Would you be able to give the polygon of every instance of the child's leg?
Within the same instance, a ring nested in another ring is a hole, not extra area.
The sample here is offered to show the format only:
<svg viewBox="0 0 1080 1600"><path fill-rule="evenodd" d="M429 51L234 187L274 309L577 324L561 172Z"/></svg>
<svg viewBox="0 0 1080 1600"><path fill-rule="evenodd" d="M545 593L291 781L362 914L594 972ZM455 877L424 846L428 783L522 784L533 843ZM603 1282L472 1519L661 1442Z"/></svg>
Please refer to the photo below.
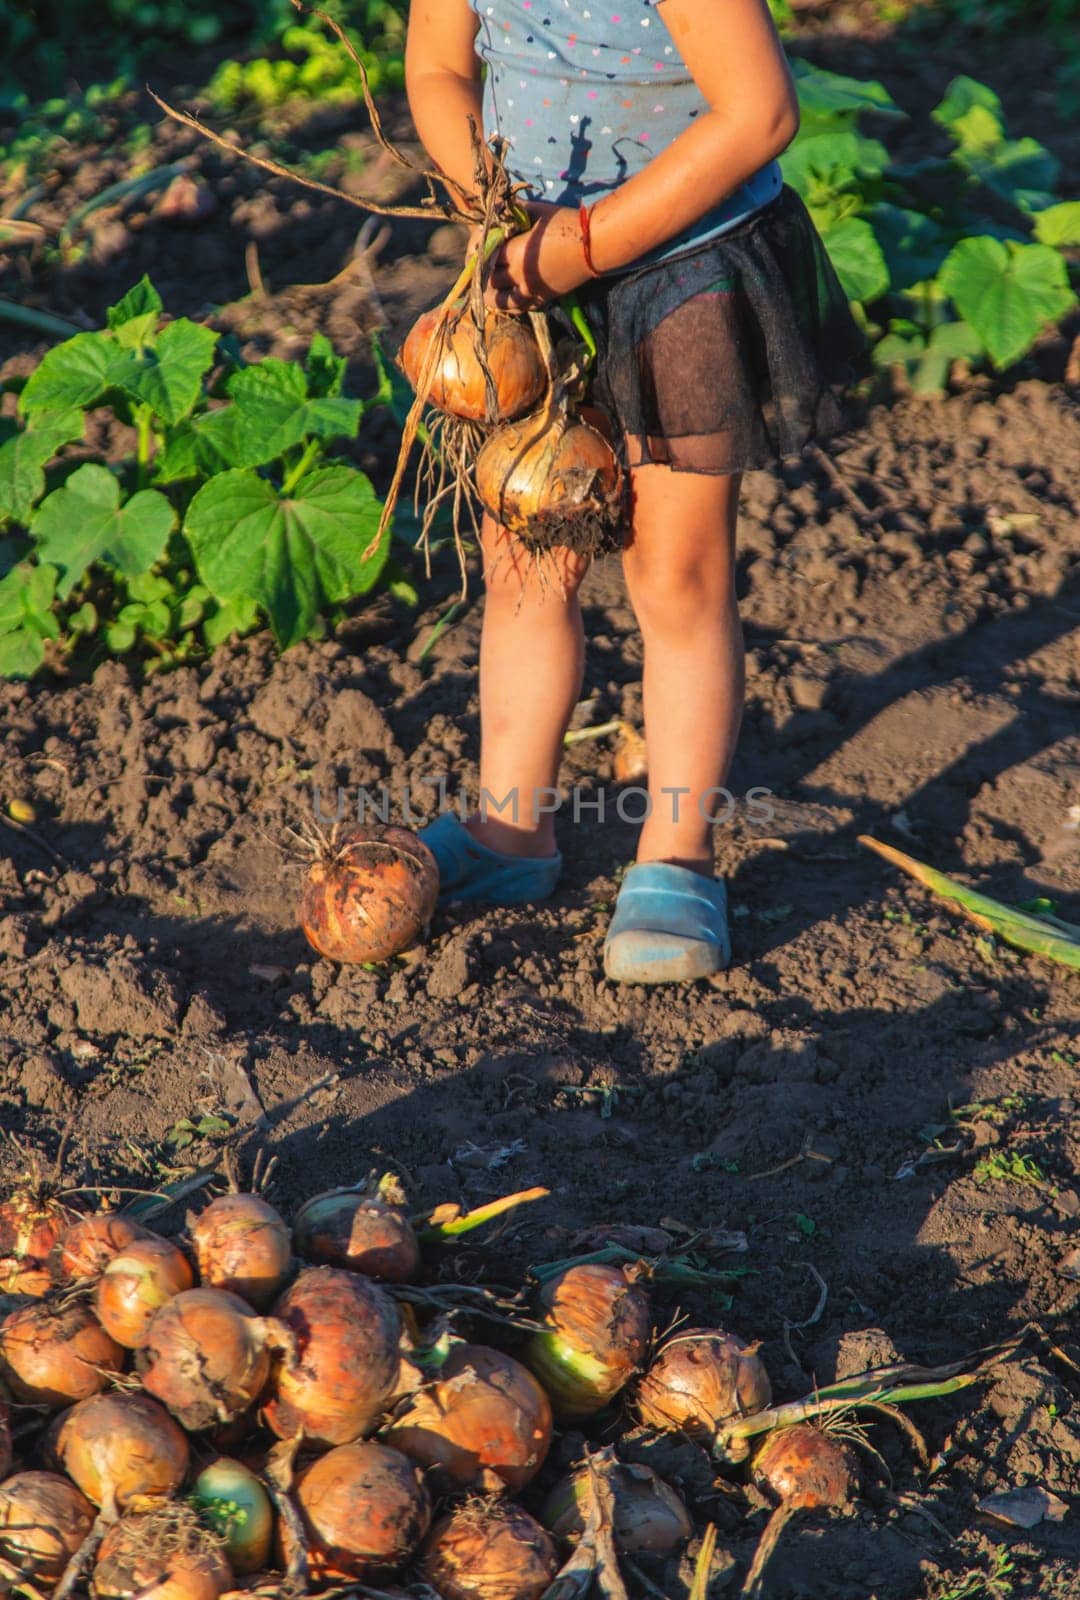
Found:
<svg viewBox="0 0 1080 1600"><path fill-rule="evenodd" d="M704 815L723 811L723 798L707 793L725 782L740 728L744 689L744 651L735 593L735 546L740 476L678 472L655 464L632 472L633 507L631 540L624 553L624 569L629 593L644 641L644 702L651 815L642 826L637 861L666 861L709 874L713 871L712 830ZM690 790L677 796L668 793L662 790Z"/></svg>
<svg viewBox="0 0 1080 1600"><path fill-rule="evenodd" d="M486 516L482 533L486 593L480 652L481 754L480 787L498 801L517 790L517 821L508 807L500 816L489 801L488 818L473 817L468 830L491 849L521 856L548 856L555 852L554 817L550 812L534 817L535 800L550 804L563 752L563 736L581 691L584 655L583 627L577 591L589 563L564 551L557 552L558 568L546 560L542 579L533 560Z"/></svg>

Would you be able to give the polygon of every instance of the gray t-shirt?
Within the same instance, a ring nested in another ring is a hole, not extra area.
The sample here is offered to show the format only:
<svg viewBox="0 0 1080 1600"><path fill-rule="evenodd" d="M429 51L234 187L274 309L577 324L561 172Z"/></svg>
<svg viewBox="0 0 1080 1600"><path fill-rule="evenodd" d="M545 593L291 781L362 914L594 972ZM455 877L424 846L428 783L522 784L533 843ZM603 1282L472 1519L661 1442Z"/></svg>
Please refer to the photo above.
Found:
<svg viewBox="0 0 1080 1600"><path fill-rule="evenodd" d="M476 48L487 68L484 99L485 134L499 134L508 141L507 167L515 180L528 184L533 197L568 206L597 198L635 174L708 108L662 21L662 0L469 0L480 22ZM720 235L775 199L783 186L778 162L771 161L690 228L639 260L650 263Z"/></svg>

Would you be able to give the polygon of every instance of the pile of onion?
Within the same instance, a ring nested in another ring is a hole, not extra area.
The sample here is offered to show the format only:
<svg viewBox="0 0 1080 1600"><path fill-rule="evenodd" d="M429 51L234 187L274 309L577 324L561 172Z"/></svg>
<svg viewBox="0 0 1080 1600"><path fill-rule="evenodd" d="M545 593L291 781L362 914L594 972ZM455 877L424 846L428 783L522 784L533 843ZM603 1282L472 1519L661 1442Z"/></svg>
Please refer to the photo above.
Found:
<svg viewBox="0 0 1080 1600"><path fill-rule="evenodd" d="M579 1419L595 1413L613 1398L639 1368L645 1356L650 1333L650 1314L647 1294L619 1268L598 1264L573 1265L545 1283L540 1293L543 1330L531 1336L524 1358L543 1384L560 1419Z"/></svg>
<svg viewBox="0 0 1080 1600"><path fill-rule="evenodd" d="M125 1352L106 1332L86 1305L75 1301L64 1308L56 1308L41 1300L9 1314L0 1325L0 1373L17 1402L58 1409L101 1392L110 1374L123 1370Z"/></svg>
<svg viewBox="0 0 1080 1600"><path fill-rule="evenodd" d="M177 1294L193 1287L194 1277L191 1267L182 1251L172 1242L153 1234L135 1240L107 1262L95 1287L95 1308L99 1321L117 1343L129 1349L137 1349L144 1345L151 1320L158 1309Z"/></svg>
<svg viewBox="0 0 1080 1600"><path fill-rule="evenodd" d="M51 1456L91 1502L110 1511L143 1504L172 1494L181 1485L187 1472L189 1453L187 1438L162 1406L145 1394L101 1394L79 1403L57 1417L50 1430L48 1441Z"/></svg>
<svg viewBox="0 0 1080 1600"><path fill-rule="evenodd" d="M276 1304L275 1315L294 1334L296 1354L275 1361L263 1415L279 1438L292 1438L301 1428L311 1444L338 1445L357 1439L375 1426L394 1397L400 1365L399 1344L401 1329L397 1306L379 1286L360 1276L331 1268L306 1268Z"/></svg>
<svg viewBox="0 0 1080 1600"><path fill-rule="evenodd" d="M108 1530L98 1551L91 1588L95 1600L184 1600L216 1600L233 1586L233 1575L219 1540L206 1530L191 1507L182 1503L166 1505L148 1514L127 1516Z"/></svg>
<svg viewBox="0 0 1080 1600"><path fill-rule="evenodd" d="M46 1192L40 1184L31 1183L0 1202L0 1293L25 1294L39 1297L47 1293L53 1282L50 1257L61 1234L78 1214Z"/></svg>
<svg viewBox="0 0 1080 1600"><path fill-rule="evenodd" d="M472 1488L490 1491L519 1490L533 1478L544 1461L551 1442L552 1414L549 1398L531 1373L512 1357L481 1345L455 1344L433 1382L417 1392L385 1432L385 1437L412 1459L431 1469L434 1481L444 1488Z"/></svg>
<svg viewBox="0 0 1080 1600"><path fill-rule="evenodd" d="M612 1493L614 1534L617 1547L629 1554L644 1552L665 1554L684 1544L692 1535L693 1527L684 1503L674 1489L647 1467L636 1464L616 1463L605 1470L605 1476ZM585 1532L590 1496L587 1467L555 1486L548 1497L543 1510L544 1523L557 1537L577 1540Z"/></svg>
<svg viewBox="0 0 1080 1600"><path fill-rule="evenodd" d="M425 1577L444 1600L539 1600L554 1578L559 1565L553 1540L534 1518L512 1502L471 1501L435 1525L422 1551L422 1567Z"/></svg>
<svg viewBox="0 0 1080 1600"><path fill-rule="evenodd" d="M375 1192L359 1192L354 1189L339 1189L315 1196L302 1206L294 1219L293 1236L298 1254L306 1260L345 1268L382 1281L406 1283L414 1278L420 1266L420 1248L405 1208L405 1194L397 1180L389 1175L383 1178Z"/></svg>
<svg viewBox="0 0 1080 1600"><path fill-rule="evenodd" d="M768 1407L772 1399L771 1383L754 1345L748 1345L725 1331L696 1329L677 1335L663 1347L639 1386L637 1401L641 1421L661 1431L679 1432L707 1444L711 1443L723 1423L734 1416L753 1414Z"/></svg>
<svg viewBox="0 0 1080 1600"><path fill-rule="evenodd" d="M504 422L521 416L540 401L548 378L538 344L528 325L519 319L489 310L484 320L482 342L469 306L464 301L448 321L440 338L441 306L422 314L410 330L400 353L400 365L418 394L425 369L434 354L434 368L424 391L427 403L453 416L476 422ZM492 382L490 391L484 369L485 361ZM440 339L437 354L433 351L433 341Z"/></svg>
<svg viewBox="0 0 1080 1600"><path fill-rule="evenodd" d="M309 867L302 895L299 921L310 944L321 956L347 963L383 963L411 946L422 936L434 913L439 884L437 863L429 848L415 834L397 826L358 826L331 840Z"/></svg>
<svg viewBox="0 0 1080 1600"><path fill-rule="evenodd" d="M307 1540L309 1574L321 1580L376 1577L410 1561L430 1523L430 1499L417 1468L397 1450L369 1440L339 1446L319 1458L300 1475L294 1492ZM291 1538L284 1523L282 1527L282 1554L287 1564L291 1551Z"/></svg>
<svg viewBox="0 0 1080 1600"><path fill-rule="evenodd" d="M148 1238L148 1230L118 1213L104 1211L76 1220L64 1231L53 1250L53 1264L56 1277L60 1282L77 1282L97 1278L111 1260L136 1241Z"/></svg>
<svg viewBox="0 0 1080 1600"><path fill-rule="evenodd" d="M762 1574L788 1521L800 1511L840 1510L848 1503L853 1489L853 1475L849 1454L842 1442L821 1428L801 1422L770 1433L752 1461L752 1473L755 1484L776 1506L762 1535L743 1589L743 1595L752 1596L759 1592Z"/></svg>
<svg viewBox="0 0 1080 1600"><path fill-rule="evenodd" d="M229 1423L242 1416L260 1395L270 1374L272 1349L292 1354L293 1340L287 1329L270 1318L261 1318L239 1296L212 1287L182 1291L158 1310L152 1318L136 1364L146 1390L163 1403L187 1431L198 1431L220 1423Z"/></svg>
<svg viewBox="0 0 1080 1600"><path fill-rule="evenodd" d="M253 1194L230 1193L216 1199L193 1221L190 1231L201 1284L237 1294L258 1310L265 1310L281 1292L288 1278L291 1264L291 1242L288 1228L277 1211L262 1198Z"/></svg>
<svg viewBox="0 0 1080 1600"><path fill-rule="evenodd" d="M230 1458L220 1457L205 1468L195 1480L194 1499L203 1519L211 1529L223 1538L225 1554L235 1575L240 1578L261 1571L269 1564L273 1547L274 1517L269 1498L261 1482L248 1467Z"/></svg>
<svg viewBox="0 0 1080 1600"><path fill-rule="evenodd" d="M68 1564L86 1538L94 1522L94 1508L83 1494L65 1478L50 1472L29 1471L7 1478L0 1486L0 1588L6 1594L4 1564L39 1589L50 1589L61 1579Z"/></svg>

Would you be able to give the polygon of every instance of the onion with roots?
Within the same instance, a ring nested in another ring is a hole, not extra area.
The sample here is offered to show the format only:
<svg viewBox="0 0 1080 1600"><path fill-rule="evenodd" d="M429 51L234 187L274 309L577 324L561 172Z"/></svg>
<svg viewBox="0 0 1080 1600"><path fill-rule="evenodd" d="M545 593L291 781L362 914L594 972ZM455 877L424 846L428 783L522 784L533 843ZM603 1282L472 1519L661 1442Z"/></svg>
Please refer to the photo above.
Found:
<svg viewBox="0 0 1080 1600"><path fill-rule="evenodd" d="M0 1373L17 1401L50 1408L64 1407L101 1392L111 1374L123 1371L125 1353L100 1324L87 1305L75 1302L61 1309L42 1301L8 1314L0 1328Z"/></svg>
<svg viewBox="0 0 1080 1600"><path fill-rule="evenodd" d="M269 1377L272 1349L293 1352L292 1334L272 1319L260 1317L239 1296L215 1288L197 1288L181 1292L159 1309L152 1319L136 1364L146 1390L166 1406L187 1431L198 1431L220 1423L229 1423L242 1416L260 1395Z"/></svg>
<svg viewBox="0 0 1080 1600"><path fill-rule="evenodd" d="M189 1450L185 1434L158 1402L143 1394L101 1394L77 1404L55 1420L49 1434L50 1453L59 1465L94 1504L110 1511L138 1506L172 1494L182 1484L188 1468Z"/></svg>
<svg viewBox="0 0 1080 1600"><path fill-rule="evenodd" d="M307 940L320 955L344 963L383 963L415 943L424 934L434 912L439 888L438 868L429 847L413 833L397 826L358 826L331 838L319 851L308 872L301 900L300 921Z"/></svg>
<svg viewBox="0 0 1080 1600"><path fill-rule="evenodd" d="M771 1383L754 1345L748 1345L723 1330L694 1329L670 1339L652 1363L639 1388L637 1399L639 1414L644 1424L664 1432L682 1432L691 1439L710 1444L724 1422L733 1416L746 1415L765 1409L772 1401Z"/></svg>
<svg viewBox="0 0 1080 1600"><path fill-rule="evenodd" d="M297 1253L306 1260L341 1267L384 1281L406 1283L414 1278L420 1266L419 1244L405 1209L405 1194L398 1181L389 1174L381 1180L375 1193L343 1188L315 1196L302 1206L294 1219L293 1236Z"/></svg>
<svg viewBox="0 0 1080 1600"><path fill-rule="evenodd" d="M551 1397L556 1416L569 1420L591 1416L616 1396L645 1359L650 1333L649 1301L644 1289L630 1280L621 1268L597 1264L583 1264L569 1267L543 1285L540 1295L543 1330L530 1338L524 1358Z"/></svg>
<svg viewBox="0 0 1080 1600"><path fill-rule="evenodd" d="M220 1541L201 1524L192 1507L182 1503L168 1505L145 1515L129 1515L108 1530L99 1549L91 1583L93 1600L216 1600L233 1586L233 1575Z"/></svg>
<svg viewBox="0 0 1080 1600"><path fill-rule="evenodd" d="M90 1501L67 1479L51 1472L27 1471L8 1478L0 1485L0 1593L10 1592L3 1580L19 1576L39 1589L51 1589L63 1576L65 1569L90 1532L96 1516Z"/></svg>
<svg viewBox="0 0 1080 1600"><path fill-rule="evenodd" d="M764 1570L788 1521L800 1511L843 1509L853 1492L853 1473L849 1453L842 1442L824 1429L805 1423L799 1423L770 1432L752 1462L752 1473L755 1484L776 1506L762 1535L742 1591L745 1597L758 1595Z"/></svg>
<svg viewBox="0 0 1080 1600"><path fill-rule="evenodd" d="M263 1416L278 1438L292 1438L301 1428L310 1444L339 1445L356 1439L376 1426L395 1393L400 1366L399 1345L402 1323L395 1303L376 1283L347 1272L327 1267L305 1269L277 1303L274 1314L296 1337L296 1356L274 1362Z"/></svg>
<svg viewBox="0 0 1080 1600"><path fill-rule="evenodd" d="M605 1476L612 1493L614 1537L617 1547L628 1554L643 1552L668 1553L686 1543L693 1533L693 1525L682 1500L675 1490L649 1468L638 1464L617 1463L605 1469ZM585 1532L590 1501L587 1468L564 1480L551 1491L543 1510L544 1523L556 1537L578 1539Z"/></svg>
<svg viewBox="0 0 1080 1600"><path fill-rule="evenodd" d="M241 1296L258 1310L266 1310L286 1285L291 1266L291 1242L288 1228L276 1209L255 1194L229 1193L214 1200L193 1222L190 1229L200 1280L204 1286L225 1290Z"/></svg>
<svg viewBox="0 0 1080 1600"><path fill-rule="evenodd" d="M32 1168L30 1182L0 1203L0 1292L41 1297L54 1285L50 1257L60 1235L79 1214L48 1193Z"/></svg>
<svg viewBox="0 0 1080 1600"><path fill-rule="evenodd" d="M194 1274L183 1252L172 1242L152 1234L134 1241L105 1265L95 1289L95 1308L100 1322L118 1343L129 1349L139 1349L145 1342L148 1329L155 1312L175 1295L194 1286Z"/></svg>
<svg viewBox="0 0 1080 1600"><path fill-rule="evenodd" d="M430 1470L441 1487L518 1491L537 1474L551 1443L552 1413L549 1398L528 1369L507 1354L477 1345L455 1344L434 1381L411 1397L407 1408L384 1433L387 1440Z"/></svg>
<svg viewBox="0 0 1080 1600"><path fill-rule="evenodd" d="M430 1521L430 1499L416 1466L396 1450L374 1441L358 1441L332 1449L299 1474L294 1494L306 1536L309 1574L319 1581L376 1577L409 1561L426 1532ZM292 1551L292 1537L283 1521L281 1528L282 1553L287 1563Z"/></svg>
<svg viewBox="0 0 1080 1600"><path fill-rule="evenodd" d="M205 1522L224 1539L224 1550L234 1574L240 1577L261 1571L269 1564L273 1545L274 1514L267 1492L254 1472L240 1462L222 1456L205 1468L195 1481L194 1494L195 1502Z"/></svg>
<svg viewBox="0 0 1080 1600"><path fill-rule="evenodd" d="M436 338L441 343L425 396L429 404L455 417L478 422L504 422L523 415L542 398L547 384L546 370L537 342L529 326L520 319L489 311L485 317L482 342L469 306L463 302L459 311L452 314L440 339L441 305L422 314L410 329L400 354L401 367L417 393ZM480 353L481 347L493 385L490 392Z"/></svg>
<svg viewBox="0 0 1080 1600"><path fill-rule="evenodd" d="M115 1212L101 1212L75 1221L63 1232L54 1248L52 1258L56 1278L62 1282L76 1282L97 1278L111 1260L134 1243L149 1236L149 1230Z"/></svg>
<svg viewBox="0 0 1080 1600"><path fill-rule="evenodd" d="M523 1509L510 1502L471 1501L440 1521L432 1530L422 1552L421 1566L425 1577L445 1600L539 1600L551 1583L559 1567L555 1546L545 1529Z"/></svg>

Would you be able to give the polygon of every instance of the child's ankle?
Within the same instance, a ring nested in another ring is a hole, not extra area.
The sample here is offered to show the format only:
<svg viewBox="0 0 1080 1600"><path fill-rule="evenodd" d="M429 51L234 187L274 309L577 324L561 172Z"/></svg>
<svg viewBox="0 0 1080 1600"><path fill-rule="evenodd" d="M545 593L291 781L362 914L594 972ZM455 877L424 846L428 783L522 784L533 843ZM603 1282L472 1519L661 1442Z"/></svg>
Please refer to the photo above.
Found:
<svg viewBox="0 0 1080 1600"><path fill-rule="evenodd" d="M477 841L492 850L504 855L527 858L545 858L555 855L557 850L552 827L528 829L508 823L500 819L475 813L465 824L468 831Z"/></svg>

